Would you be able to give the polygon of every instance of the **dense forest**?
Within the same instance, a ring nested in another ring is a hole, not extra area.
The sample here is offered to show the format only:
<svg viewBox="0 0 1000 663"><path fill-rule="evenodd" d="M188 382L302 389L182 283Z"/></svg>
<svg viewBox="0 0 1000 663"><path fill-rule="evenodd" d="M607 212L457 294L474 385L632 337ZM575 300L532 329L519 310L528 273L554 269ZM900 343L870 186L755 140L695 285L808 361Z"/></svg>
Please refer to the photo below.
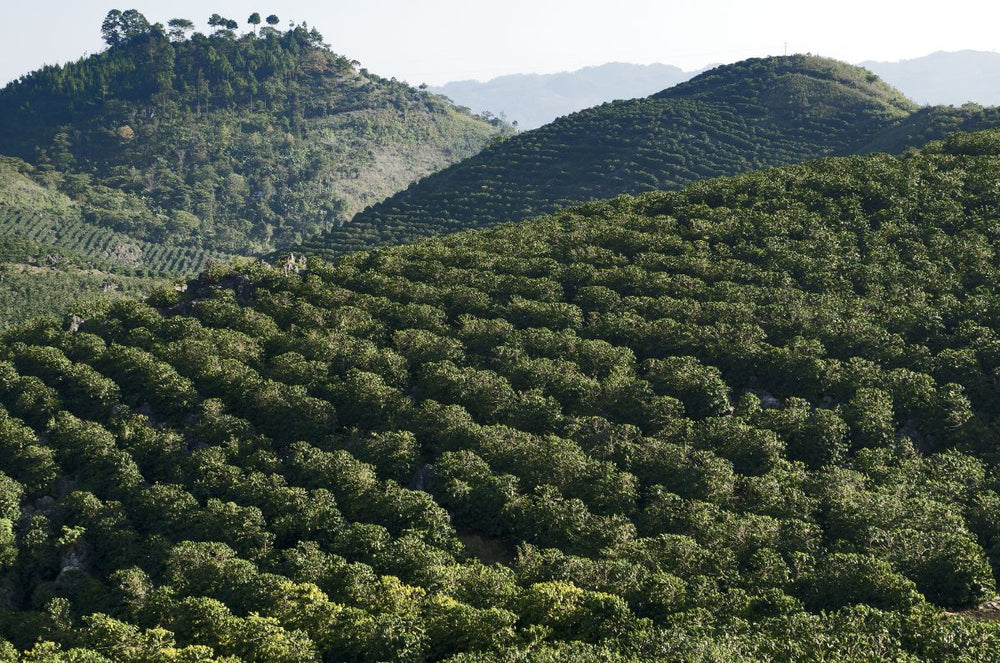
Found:
<svg viewBox="0 0 1000 663"><path fill-rule="evenodd" d="M213 34L192 33L195 24L183 18L152 26L138 11L111 11L102 27L109 49L64 66L46 66L0 89L0 153L21 158L48 175L48 182L81 204L84 221L130 235L140 241L163 244L195 243L212 250L247 253L285 246L349 219L355 212L401 189L414 180L477 152L492 137L511 131L502 121L474 116L438 96L368 72L356 62L332 52L317 31L302 24L281 32L274 21L238 36L234 20L212 15Z"/></svg>
<svg viewBox="0 0 1000 663"><path fill-rule="evenodd" d="M1000 566L1000 268L1000 190L1000 131L956 135L902 155L834 158L577 207L531 221L324 260L218 263L182 287L161 288L144 302L125 300L13 328L0 336L0 661L447 661L451 663L685 661L988 661L1000 650L996 579Z"/></svg>
<svg viewBox="0 0 1000 663"><path fill-rule="evenodd" d="M400 243L443 233L522 219L592 199L607 199L619 194L678 188L697 180L830 156L886 151L894 154L958 130L978 130L1000 125L1000 110L975 106L921 109L865 69L819 57L799 55L757 59L721 66L648 98L610 103L576 113L491 146L474 157L429 176L400 193L361 212L351 222L306 242L306 249L328 257L363 248Z"/></svg>

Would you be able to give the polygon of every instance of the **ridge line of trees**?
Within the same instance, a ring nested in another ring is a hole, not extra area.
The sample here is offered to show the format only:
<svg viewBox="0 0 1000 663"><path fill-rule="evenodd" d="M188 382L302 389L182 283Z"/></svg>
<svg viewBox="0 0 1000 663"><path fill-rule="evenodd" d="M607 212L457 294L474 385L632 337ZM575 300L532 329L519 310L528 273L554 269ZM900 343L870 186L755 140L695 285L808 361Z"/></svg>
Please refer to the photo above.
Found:
<svg viewBox="0 0 1000 663"><path fill-rule="evenodd" d="M133 39L150 34L158 36L167 35L173 41L183 41L196 29L195 23L185 18L173 18L168 21L166 32L162 23L150 23L142 13L135 9L122 10L113 9L108 12L101 26L102 37L111 48L121 46ZM235 31L239 26L238 21L213 13L207 20L207 25L213 28L215 36L235 37ZM276 14L270 14L263 20L267 25L259 30L259 36L278 33L276 27L281 20ZM261 13L254 12L247 18L247 24L251 26L251 31L254 36L258 36L258 27L262 22ZM316 43L322 43L322 37L314 27L310 33Z"/></svg>

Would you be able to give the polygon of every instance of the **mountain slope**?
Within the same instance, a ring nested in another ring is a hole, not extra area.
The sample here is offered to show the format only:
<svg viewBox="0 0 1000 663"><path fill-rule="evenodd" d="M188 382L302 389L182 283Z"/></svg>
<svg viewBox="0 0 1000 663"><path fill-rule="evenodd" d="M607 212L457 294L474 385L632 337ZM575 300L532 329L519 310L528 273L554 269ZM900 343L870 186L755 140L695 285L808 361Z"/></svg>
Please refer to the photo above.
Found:
<svg viewBox="0 0 1000 663"><path fill-rule="evenodd" d="M960 105L971 102L986 105L1000 105L1000 53L965 50L954 52L937 52L923 57L895 62L866 61L860 65L873 71L890 84L902 90L911 98L922 104Z"/></svg>
<svg viewBox="0 0 1000 663"><path fill-rule="evenodd" d="M216 264L181 292L163 289L146 303L119 302L79 323L38 322L0 336L0 641L6 659L32 648L22 660L64 659L124 663L158 660L305 662L345 661L598 661L925 660L946 663L995 659L1000 633L993 603L1000 557L1000 337L999 132L957 136L905 154L833 159L592 204L527 222L280 269L248 260L234 267Z"/></svg>
<svg viewBox="0 0 1000 663"><path fill-rule="evenodd" d="M201 246L174 244L168 246L143 242L85 220L82 206L54 188L50 183L62 175L54 171L41 172L20 160L0 156L0 327L21 323L33 317L63 311L75 300L147 294L155 288L157 276L198 273L209 259L227 259L229 255L208 251Z"/></svg>
<svg viewBox="0 0 1000 663"><path fill-rule="evenodd" d="M210 249L245 252L283 246L336 222L402 188L415 179L472 154L499 130L497 125L459 111L441 98L355 68L358 64L327 50L319 34L300 25L283 33L271 28L237 38L227 29L208 37L197 33L189 39L168 39L160 26L150 26L97 55L60 67L46 67L0 89L0 152L66 173L59 188L86 205L88 220L143 240L164 243L195 240Z"/></svg>
<svg viewBox="0 0 1000 663"><path fill-rule="evenodd" d="M7 241L26 241L73 253L93 266L119 271L131 271L159 274L193 274L201 271L208 259L229 259L229 254L205 249L197 243L149 243L90 221L86 205L71 199L57 189L56 182L67 176L57 171L41 171L17 159L0 156L0 236Z"/></svg>
<svg viewBox="0 0 1000 663"><path fill-rule="evenodd" d="M501 76L485 82L475 81L455 81L429 90L449 97L458 104L469 107L475 112L488 111L496 115L503 115L510 121L516 122L521 130L535 129L559 117L612 100L645 97L688 79L698 72L685 72L676 67L662 64L642 65L619 63L608 63L571 72L551 74L517 74Z"/></svg>
<svg viewBox="0 0 1000 663"><path fill-rule="evenodd" d="M895 144L879 146L894 152L941 136L946 123L936 119L919 127L906 124L919 108L866 70L810 55L757 59L717 68L646 99L616 102L583 111L494 145L472 158L429 177L393 197L362 212L350 222L304 244L306 250L327 256L368 246L407 241L439 233L521 219L585 200L680 186L698 179L832 155L870 151L874 142L897 128Z"/></svg>
<svg viewBox="0 0 1000 663"><path fill-rule="evenodd" d="M946 106L930 106L921 108L879 135L857 152L866 153L881 151L895 153L908 146L920 146L930 141L939 139L955 132L974 132L1000 126L1000 107L984 107L973 104L967 104L960 107Z"/></svg>

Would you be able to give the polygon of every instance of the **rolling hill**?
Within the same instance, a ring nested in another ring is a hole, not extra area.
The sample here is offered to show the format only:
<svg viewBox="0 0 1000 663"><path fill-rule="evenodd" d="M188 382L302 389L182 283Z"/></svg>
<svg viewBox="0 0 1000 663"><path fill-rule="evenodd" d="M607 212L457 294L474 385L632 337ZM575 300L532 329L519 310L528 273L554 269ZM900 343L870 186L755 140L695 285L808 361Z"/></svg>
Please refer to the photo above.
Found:
<svg viewBox="0 0 1000 663"><path fill-rule="evenodd" d="M1000 649L996 602L1000 547L1000 405L999 132L957 135L903 155L838 158L696 183L682 191L615 197L526 222L303 264L217 263L183 289L163 288L145 302L123 300L80 318L36 321L0 335L0 652L6 660L265 662L446 661L450 663L830 660L987 661Z"/></svg>
<svg viewBox="0 0 1000 663"><path fill-rule="evenodd" d="M944 136L949 131L987 128L1000 124L1000 113L991 108L921 108L864 69L822 58L802 55L751 60L719 67L651 97L605 104L559 119L551 124L492 145L474 157L424 179L392 197L361 212L351 222L306 241L302 249L326 257L368 247L400 243L447 232L527 218L586 200L608 198L619 194L676 188L700 179L839 154L865 153L879 150L897 152Z"/></svg>
<svg viewBox="0 0 1000 663"><path fill-rule="evenodd" d="M474 80L456 81L428 88L478 112L503 113L523 130L537 128L567 114L614 100L645 97L689 79L701 71L686 72L677 67L663 64L644 65L624 63L607 63L574 71L554 74L510 74L483 82ZM937 52L921 57L893 62L867 60L856 64L872 72L919 104L960 106L969 103L990 106L1000 105L1000 54L993 52L966 50L951 52Z"/></svg>
<svg viewBox="0 0 1000 663"><path fill-rule="evenodd" d="M1000 125L1000 114L994 109L920 108L866 70L827 59L802 55L751 60L719 67L649 98L609 103L565 117L543 127L494 144L476 156L426 178L394 196L363 211L350 222L305 242L305 251L328 256L372 246L404 242L441 233L522 219L586 200L608 198L618 194L677 188L696 180L828 156L884 150L898 152L963 128L980 128Z"/></svg>
<svg viewBox="0 0 1000 663"><path fill-rule="evenodd" d="M196 274L212 259L225 259L235 253L250 254L290 245L401 189L415 179L476 152L494 136L511 130L505 123L471 115L439 97L378 76L331 52L317 32L298 26L283 32L271 27L240 37L227 28L208 36L151 25L132 9L126 35L120 25L108 33L110 49L75 62L34 71L0 90L0 156L0 177L0 241L5 245L0 262L0 327L64 309L71 301L151 292L160 277Z"/></svg>
<svg viewBox="0 0 1000 663"><path fill-rule="evenodd" d="M50 66L26 75L0 90L0 154L18 157L41 169L60 171L57 188L82 204L87 221L145 241L163 244L192 242L211 250L246 253L290 245L305 236L350 218L355 212L405 187L409 182L473 154L505 127L459 110L444 99L361 69L359 64L329 50L319 33L302 25L283 32L270 27L238 37L232 30L221 29L211 35L166 32L137 13L129 27L109 33L109 49L65 66Z"/></svg>

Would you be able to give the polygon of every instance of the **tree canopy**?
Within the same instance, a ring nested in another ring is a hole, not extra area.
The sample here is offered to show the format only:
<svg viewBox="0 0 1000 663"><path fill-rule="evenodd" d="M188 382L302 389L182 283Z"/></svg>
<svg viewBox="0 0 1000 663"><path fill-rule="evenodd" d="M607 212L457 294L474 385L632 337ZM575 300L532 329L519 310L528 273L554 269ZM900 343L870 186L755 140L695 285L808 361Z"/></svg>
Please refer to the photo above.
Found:
<svg viewBox="0 0 1000 663"><path fill-rule="evenodd" d="M472 154L504 128L460 110L441 98L355 68L350 59L330 52L317 30L301 25L236 36L237 21L216 13L207 22L220 32L205 37L189 19L173 18L166 27L151 24L136 10L111 10L101 29L111 49L78 61L34 71L0 90L0 151L28 162L43 174L38 178L83 204L86 221L132 236L133 240L166 244L192 244L223 252L255 253L293 244L311 234L342 222L365 206L404 187L413 180Z"/></svg>
<svg viewBox="0 0 1000 663"><path fill-rule="evenodd" d="M41 319L0 336L0 575L7 599L0 609L0 650L8 660L411 661L992 660L1000 642L994 599L1000 542L998 463L998 291L1000 133L959 134L907 154L831 159L586 205L527 222L324 260L216 263L185 287L160 289L144 302L122 299L79 320Z"/></svg>
<svg viewBox="0 0 1000 663"><path fill-rule="evenodd" d="M102 35L107 44L113 47L120 46L135 38L149 33L152 27L144 15L134 9L122 11L113 8L106 16L101 27Z"/></svg>

